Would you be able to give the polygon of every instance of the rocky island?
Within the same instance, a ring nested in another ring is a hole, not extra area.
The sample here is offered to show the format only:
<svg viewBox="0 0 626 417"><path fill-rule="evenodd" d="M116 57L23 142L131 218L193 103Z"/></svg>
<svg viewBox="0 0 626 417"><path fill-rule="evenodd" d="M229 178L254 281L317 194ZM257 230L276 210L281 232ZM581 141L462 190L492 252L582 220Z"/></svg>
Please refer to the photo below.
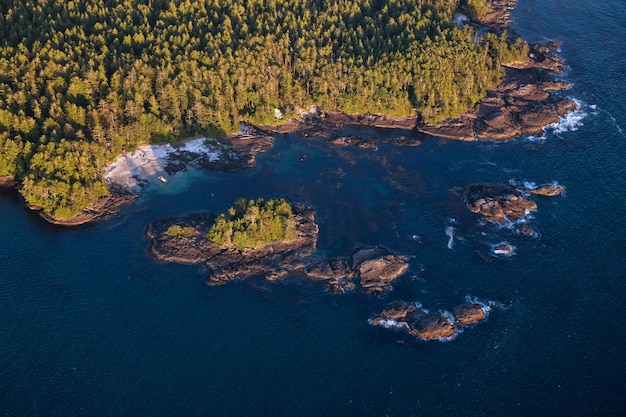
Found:
<svg viewBox="0 0 626 417"><path fill-rule="evenodd" d="M454 191L458 194L461 195L469 211L473 213L480 214L488 221L497 223L514 222L525 217L532 211L537 210L537 203L529 198L529 194L551 197L561 194L565 190L562 186L555 184L549 184L537 187L518 186L501 184L487 183L479 183L470 185L464 188Z"/></svg>
<svg viewBox="0 0 626 417"><path fill-rule="evenodd" d="M146 234L151 243L149 251L156 260L191 264L202 263L208 272L207 284L217 285L236 280L241 280L254 276L261 276L271 281L299 276L322 282L333 292L345 292L360 288L367 294L378 294L392 290L393 281L408 272L408 258L394 254L385 247L356 247L348 257L319 260L315 253L318 231L313 208L303 203L280 200L258 201L260 205L275 205L277 211L286 213L285 222L293 221L292 226L285 225L286 234L280 237L253 242L238 231L225 237L221 229L233 227L225 223L225 215L195 214L156 221L147 227ZM250 211L241 210L248 202L241 200L229 212L240 219L261 225L270 222L269 217L255 209L258 219L251 218ZM247 243L241 245L233 240L238 239ZM288 231L289 227L293 228L293 234Z"/></svg>
<svg viewBox="0 0 626 417"><path fill-rule="evenodd" d="M449 340L455 337L461 329L484 320L491 309L488 305L468 301L455 307L452 313L439 311L431 312L425 309L418 303L410 303L403 301L395 301L379 314L368 320L371 325L403 330L421 340Z"/></svg>

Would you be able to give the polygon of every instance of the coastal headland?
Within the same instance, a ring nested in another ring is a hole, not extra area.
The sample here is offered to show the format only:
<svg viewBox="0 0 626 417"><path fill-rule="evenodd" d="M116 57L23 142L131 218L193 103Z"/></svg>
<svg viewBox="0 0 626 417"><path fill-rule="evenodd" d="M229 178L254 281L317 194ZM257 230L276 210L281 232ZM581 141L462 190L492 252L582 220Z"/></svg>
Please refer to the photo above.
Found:
<svg viewBox="0 0 626 417"><path fill-rule="evenodd" d="M569 84L554 79L561 72L562 63L557 53L558 43L549 42L530 46L527 59L508 63L504 69L504 77L499 85L487 92L484 98L460 116L435 123L425 123L417 116L388 117L377 114L349 114L336 110L319 108L314 105L308 109L294 110L297 117L284 121L279 110L275 124L260 124L255 126L242 122L238 133L220 137L216 140L193 140L180 146L164 145L146 145L124 153L103 170L104 182L97 202L73 217L56 217L40 206L47 204L45 198L38 203L30 203L29 208L39 211L44 220L57 224L71 226L109 218L123 205L133 201L141 188L158 178L167 182L167 176L186 170L187 166L228 171L240 170L254 165L255 155L272 147L274 133L300 132L301 136L321 138L337 146L356 146L360 148L374 148L376 143L354 136L342 136L341 129L347 126L359 126L409 130L408 135L386 140L402 146L418 146L428 135L438 137L464 141L512 139L519 136L540 134L545 126L555 123L567 113L576 109L576 103L556 92L569 88ZM475 30L492 31L502 36L510 21L510 11L515 4L514 0L486 1L488 11L472 21L461 15L454 19L457 25L471 24ZM5 176L0 181L0 185L34 191L35 183L26 184L14 176ZM44 188L37 188L39 197L52 196L58 199L57 192L46 192ZM509 33L508 38L512 42L517 38Z"/></svg>

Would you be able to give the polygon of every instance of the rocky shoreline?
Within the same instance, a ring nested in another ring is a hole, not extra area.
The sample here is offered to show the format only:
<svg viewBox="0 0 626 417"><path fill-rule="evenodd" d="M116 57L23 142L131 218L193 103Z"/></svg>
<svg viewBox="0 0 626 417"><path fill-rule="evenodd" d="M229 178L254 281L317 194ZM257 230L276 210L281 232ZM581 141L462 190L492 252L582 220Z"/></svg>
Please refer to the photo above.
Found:
<svg viewBox="0 0 626 417"><path fill-rule="evenodd" d="M326 259L321 259L315 254L318 234L318 227L315 221L315 212L313 208L303 203L291 202L296 224L297 237L293 240L272 242L255 248L248 248L242 251L220 247L205 238L216 218L215 214L201 213L161 220L151 223L146 230L146 235L150 241L150 253L157 261L191 264L203 264L207 271L207 284L212 285L219 285L232 281L244 280L253 276L260 276L270 281L280 280L298 276L320 282L333 293L344 293L358 289L367 294L380 294L392 290L392 282L406 273L409 267L407 258L393 253L388 249L381 246L373 247L356 247L349 256ZM165 232L174 225L193 231L184 236L170 236Z"/></svg>
<svg viewBox="0 0 626 417"><path fill-rule="evenodd" d="M253 126L242 122L240 132L220 139L215 143L223 152L218 160L187 152L176 158L172 158L165 166L157 167L169 175L186 170L188 166L232 172L254 166L256 154L269 150L273 145L273 134L299 132L301 136L321 138L336 146L354 146L365 149L375 148L378 144L357 136L341 136L341 130L347 126L373 127L408 130L409 135L386 138L384 142L404 146L418 146L426 135L464 141L489 140L508 140L519 136L540 134L546 126L559 121L561 117L577 108L576 102L553 92L570 88L569 84L555 79L563 64L556 52L559 43L550 42L539 45L532 45L527 61L512 64L505 68L506 76L501 84L488 92L486 97L463 115L434 124L421 124L416 117L404 117L394 118L377 115L350 115L338 111L324 112L314 106L307 111L301 112L301 116L278 125ZM49 222L61 225L71 226L108 219L122 206L133 201L137 190L132 187L118 187L124 180L108 182L109 194L95 205L85 210L73 219L58 220L41 211L40 216ZM515 0L494 0L489 2L490 10L484 18L476 23L496 30L506 30L510 21L510 11L515 5ZM0 186L20 187L16 181L5 178L0 182ZM139 188L146 183L140 177L137 181ZM128 179L133 180L133 174L127 173ZM128 153L117 158L128 158Z"/></svg>
<svg viewBox="0 0 626 417"><path fill-rule="evenodd" d="M377 145L355 136L341 136L341 130L347 126L401 129L414 133L408 137L389 138L385 141L402 146L413 146L421 144L424 135L463 141L499 141L513 139L517 137L542 134L545 127L558 122L567 114L576 110L578 106L575 101L554 93L571 88L571 84L555 79L561 73L562 61L555 52L559 46L555 41L531 46L527 61L511 64L505 67L505 77L499 85L488 91L486 97L461 116L432 124L423 124L415 117L402 117L396 118L370 114L362 115L351 115L339 111L325 112L314 106L300 117L286 122L280 125L263 125L258 128L270 134L281 134L298 132L302 137L316 137L338 146L352 145L361 148L371 148Z"/></svg>
<svg viewBox="0 0 626 417"><path fill-rule="evenodd" d="M415 117L389 117L371 114L361 115L352 115L337 111L324 112L314 107L297 118L278 125L263 125L261 129L271 134L300 132L304 137L317 137L339 146L353 145L366 148L374 146L356 137L342 137L339 131L347 126L403 129L420 134L455 140L468 141L484 140L489 141L509 140L517 137L541 134L546 126L559 122L562 117L578 108L576 102L555 92L571 89L571 84L556 79L562 72L563 63L557 52L560 46L559 42L545 42L531 45L527 60L506 65L504 78L500 84L487 92L487 96L465 113L458 117L431 124L423 124ZM493 0L488 2L490 11L475 24L501 32L507 29L510 23L510 12L516 4L516 0ZM418 145L423 138L416 135L412 138L387 139L399 145Z"/></svg>
<svg viewBox="0 0 626 417"><path fill-rule="evenodd" d="M569 83L555 80L555 75L559 74L562 64L560 58L552 52L559 46L554 43L540 45L532 45L528 61L510 65L505 68L505 78L501 84L488 92L486 97L479 102L475 107L459 117L445 120L439 123L417 127L421 133L450 139L466 141L487 140L507 140L517 137L541 134L546 126L557 122L568 113L577 109L577 104L572 100L553 93L571 88Z"/></svg>

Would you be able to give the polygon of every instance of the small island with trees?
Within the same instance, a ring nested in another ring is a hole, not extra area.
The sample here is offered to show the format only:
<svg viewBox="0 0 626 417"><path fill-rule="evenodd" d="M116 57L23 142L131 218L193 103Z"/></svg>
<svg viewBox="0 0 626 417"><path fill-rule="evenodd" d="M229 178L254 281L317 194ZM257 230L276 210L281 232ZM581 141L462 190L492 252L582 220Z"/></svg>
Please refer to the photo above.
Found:
<svg viewBox="0 0 626 417"><path fill-rule="evenodd" d="M147 226L146 235L150 241L150 253L158 261L205 265L208 274L207 283L217 285L258 276L271 280L286 279L292 277L304 277L321 282L333 292L344 292L354 290L358 287L366 293L379 294L391 290L393 281L405 274L408 269L408 259L382 247L356 247L347 257L320 258L316 251L318 227L315 221L315 210L310 206L300 202L289 202L284 199L262 199L250 200L242 198L226 212L218 216L208 213L199 213L159 220Z"/></svg>
<svg viewBox="0 0 626 417"><path fill-rule="evenodd" d="M210 241L221 247L232 248L242 251L248 248L255 248L273 242L290 242L296 238L296 222L290 205L283 199L273 199L266 201L260 198L256 200L239 199L227 212L218 217L206 236Z"/></svg>

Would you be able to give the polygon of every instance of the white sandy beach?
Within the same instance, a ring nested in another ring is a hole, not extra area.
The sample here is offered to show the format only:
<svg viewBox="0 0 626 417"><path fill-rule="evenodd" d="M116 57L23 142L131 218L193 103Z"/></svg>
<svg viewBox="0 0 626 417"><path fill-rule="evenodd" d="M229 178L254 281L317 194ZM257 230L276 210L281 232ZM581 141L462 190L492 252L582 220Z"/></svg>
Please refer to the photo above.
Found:
<svg viewBox="0 0 626 417"><path fill-rule="evenodd" d="M168 177L165 169L171 157L178 155L185 152L201 156L207 157L212 161L218 160L222 151L218 149L205 145L206 138L201 138L187 142L180 146L175 147L169 144L163 145L149 145L138 148L132 152L121 155L110 165L104 169L104 176L107 183L111 183L119 185L133 192L140 192L143 184L157 180L158 176Z"/></svg>

